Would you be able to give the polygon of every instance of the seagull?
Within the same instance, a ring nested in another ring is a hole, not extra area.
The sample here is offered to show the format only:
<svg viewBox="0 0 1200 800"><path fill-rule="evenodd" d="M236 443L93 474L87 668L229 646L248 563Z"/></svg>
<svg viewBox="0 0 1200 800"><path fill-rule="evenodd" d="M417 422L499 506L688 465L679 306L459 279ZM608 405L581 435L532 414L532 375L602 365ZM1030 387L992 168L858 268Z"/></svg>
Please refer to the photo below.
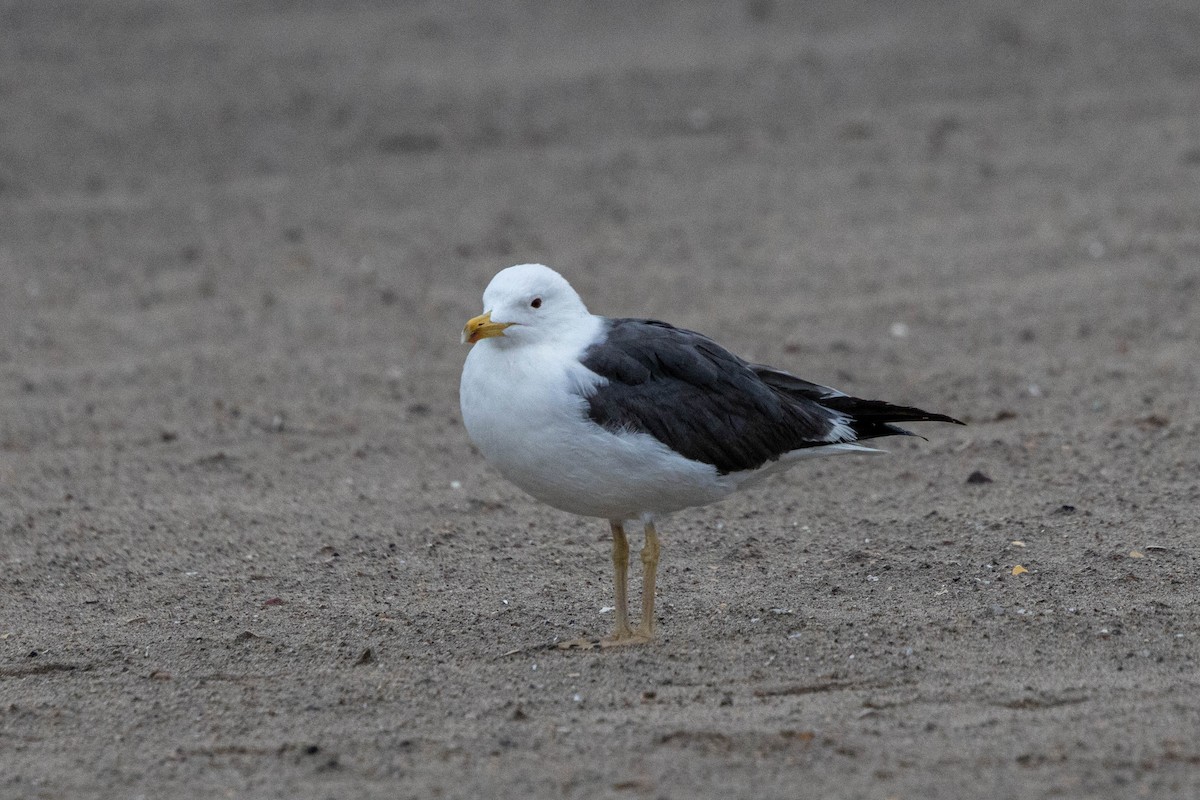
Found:
<svg viewBox="0 0 1200 800"><path fill-rule="evenodd" d="M538 500L568 513L607 520L611 529L615 592L615 628L608 637L564 641L563 648L607 647L651 642L654 635L654 600L660 545L655 523L675 511L713 503L809 457L879 451L859 443L882 436L916 435L892 423L930 421L964 424L949 416L876 400L860 399L768 366L745 361L702 334L650 319L593 316L567 280L546 265L521 263L498 272L482 294L484 313L469 320L462 331L462 343L474 345L466 357L459 387L463 426L480 454L507 479ZM625 524L638 521L644 526L642 614L636 628L631 625L627 605L629 547Z"/></svg>

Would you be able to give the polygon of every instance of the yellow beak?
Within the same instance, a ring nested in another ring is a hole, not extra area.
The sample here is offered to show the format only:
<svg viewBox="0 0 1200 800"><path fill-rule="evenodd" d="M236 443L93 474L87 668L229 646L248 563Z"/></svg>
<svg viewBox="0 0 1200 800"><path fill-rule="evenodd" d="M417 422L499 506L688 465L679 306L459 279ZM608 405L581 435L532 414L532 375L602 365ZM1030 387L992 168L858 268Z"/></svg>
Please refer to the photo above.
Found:
<svg viewBox="0 0 1200 800"><path fill-rule="evenodd" d="M462 335L462 343L473 344L482 339L504 335L503 331L515 323L495 322L491 320L490 311L482 315L470 319L463 328Z"/></svg>

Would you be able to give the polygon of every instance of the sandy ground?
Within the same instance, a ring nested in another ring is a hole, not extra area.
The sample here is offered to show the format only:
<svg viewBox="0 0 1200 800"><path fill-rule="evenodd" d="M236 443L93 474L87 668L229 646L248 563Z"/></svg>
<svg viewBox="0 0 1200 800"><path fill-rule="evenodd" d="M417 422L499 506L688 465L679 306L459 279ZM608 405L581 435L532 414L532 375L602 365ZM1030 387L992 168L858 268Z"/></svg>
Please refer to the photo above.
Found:
<svg viewBox="0 0 1200 800"><path fill-rule="evenodd" d="M111 797L848 797L1200 797L1198 322L1200 219L1200 13L1192 2L954 4L734 3L496 4L7 0L0 9L0 797ZM929 426L882 457L815 462L731 501L664 521L657 644L614 653L559 653L546 644L611 626L607 526L540 507L483 465L462 431L457 404L461 327L493 272L522 260L558 265L598 313L660 317L710 333L744 355L853 392L953 413L969 427Z"/></svg>

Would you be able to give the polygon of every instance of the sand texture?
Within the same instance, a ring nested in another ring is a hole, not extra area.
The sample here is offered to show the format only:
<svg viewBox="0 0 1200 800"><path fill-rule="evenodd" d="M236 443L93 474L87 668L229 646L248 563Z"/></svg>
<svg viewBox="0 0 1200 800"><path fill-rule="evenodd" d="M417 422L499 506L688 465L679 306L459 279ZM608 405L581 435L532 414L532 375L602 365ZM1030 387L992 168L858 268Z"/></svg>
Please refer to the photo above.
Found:
<svg viewBox="0 0 1200 800"><path fill-rule="evenodd" d="M1200 797L1200 367L1200 10L1194 2L886 3L394 3L377 1L9 0L0 3L0 798L1119 798ZM608 526L541 507L480 461L458 414L459 332L494 271L527 260L559 267L598 314L657 317L707 333L742 355L851 392L954 414L968 426L923 425L923 439L890 440L888 456L816 460L726 502L663 520L657 643L605 653L558 653L547 645L612 626Z"/></svg>

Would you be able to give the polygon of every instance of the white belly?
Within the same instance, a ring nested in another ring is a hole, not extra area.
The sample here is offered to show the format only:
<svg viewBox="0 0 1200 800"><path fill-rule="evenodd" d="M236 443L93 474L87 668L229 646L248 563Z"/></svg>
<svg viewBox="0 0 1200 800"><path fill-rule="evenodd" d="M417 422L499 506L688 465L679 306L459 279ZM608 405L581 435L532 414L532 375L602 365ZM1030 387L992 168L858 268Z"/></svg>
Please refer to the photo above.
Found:
<svg viewBox="0 0 1200 800"><path fill-rule="evenodd" d="M558 369L546 369L546 362L528 348L503 348L486 339L473 347L464 366L459 393L465 429L484 457L508 479L539 500L566 512L611 519L634 519L649 515L660 515L721 499L734 490L736 481L719 475L713 466L683 458L652 437L638 433L613 434L587 418L587 403L582 393L603 380L571 359Z"/></svg>

